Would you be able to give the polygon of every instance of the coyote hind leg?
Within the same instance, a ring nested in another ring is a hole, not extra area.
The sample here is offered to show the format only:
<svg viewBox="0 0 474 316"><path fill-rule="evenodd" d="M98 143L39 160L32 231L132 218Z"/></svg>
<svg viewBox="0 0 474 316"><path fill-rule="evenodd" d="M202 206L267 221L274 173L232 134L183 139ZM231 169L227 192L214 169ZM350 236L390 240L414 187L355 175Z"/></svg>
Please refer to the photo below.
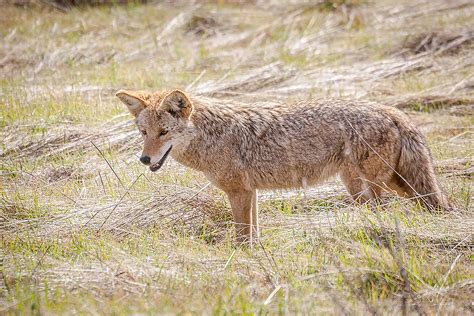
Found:
<svg viewBox="0 0 474 316"><path fill-rule="evenodd" d="M398 196L403 197L412 197L412 195L410 195L409 191L406 190L406 187L405 180L401 178L398 174L394 173L393 177L392 178L387 184L388 188L393 192L395 192Z"/></svg>
<svg viewBox="0 0 474 316"><path fill-rule="evenodd" d="M381 187L372 181L374 179L368 179L362 174L356 170L358 168L352 168L348 166L342 170L340 176L346 188L349 192L355 201L362 204L371 201L378 200L380 196L382 191Z"/></svg>
<svg viewBox="0 0 474 316"><path fill-rule="evenodd" d="M390 150L381 148L381 149L371 154L359 163L355 161L348 162L342 169L340 174L341 178L347 189L356 201L363 203L370 201L379 201L383 192L395 190L399 194L403 194L402 188L397 185L397 175L394 166L396 166L396 156L388 154L382 155L384 153L390 153Z"/></svg>

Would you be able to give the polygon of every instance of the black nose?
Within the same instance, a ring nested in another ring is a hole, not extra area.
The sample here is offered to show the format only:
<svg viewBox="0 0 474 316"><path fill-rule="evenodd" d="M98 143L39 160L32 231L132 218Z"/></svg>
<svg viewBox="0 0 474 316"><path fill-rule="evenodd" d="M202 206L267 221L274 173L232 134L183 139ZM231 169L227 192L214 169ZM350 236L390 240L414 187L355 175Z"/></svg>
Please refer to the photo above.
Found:
<svg viewBox="0 0 474 316"><path fill-rule="evenodd" d="M150 164L150 157L148 156L142 156L140 159L141 162L146 165Z"/></svg>

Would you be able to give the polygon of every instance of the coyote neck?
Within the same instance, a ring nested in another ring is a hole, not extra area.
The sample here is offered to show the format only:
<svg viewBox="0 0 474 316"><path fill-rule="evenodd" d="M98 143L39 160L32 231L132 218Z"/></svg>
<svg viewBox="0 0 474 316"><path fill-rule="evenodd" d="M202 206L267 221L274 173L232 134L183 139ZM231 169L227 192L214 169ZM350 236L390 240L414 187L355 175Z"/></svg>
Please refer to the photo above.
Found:
<svg viewBox="0 0 474 316"><path fill-rule="evenodd" d="M174 159L186 166L204 172L212 168L214 163L211 159L220 159L220 156L210 155L211 152L215 152L217 144L221 140L221 136L229 131L232 124L232 118L239 111L230 107L215 105L208 101L203 101L198 98L193 100L194 106L194 110L188 128L183 134L180 144L171 154Z"/></svg>

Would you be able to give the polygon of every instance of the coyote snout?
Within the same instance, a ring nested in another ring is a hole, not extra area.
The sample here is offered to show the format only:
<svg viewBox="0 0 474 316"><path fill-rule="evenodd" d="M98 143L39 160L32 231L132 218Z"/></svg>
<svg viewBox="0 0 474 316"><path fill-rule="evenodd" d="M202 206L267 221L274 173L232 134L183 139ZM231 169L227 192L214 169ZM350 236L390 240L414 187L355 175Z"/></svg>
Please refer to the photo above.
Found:
<svg viewBox="0 0 474 316"><path fill-rule="evenodd" d="M288 104L251 106L233 102L188 96L180 90L152 93L120 91L116 94L135 117L137 126L143 136L144 148L141 161L153 171L159 170L169 155L184 165L203 172L209 180L227 194L232 210L239 240L249 240L258 235L258 212L257 189L280 189L305 187L319 183L338 174L355 201L364 202L379 198L384 191L396 192L401 195L415 198L428 208L449 208L449 204L441 191L436 178L430 153L422 134L409 120L405 114L394 108L360 101L334 100L315 100Z"/></svg>
<svg viewBox="0 0 474 316"><path fill-rule="evenodd" d="M154 172L160 169L161 168L172 149L172 145L171 147L170 145L168 149L165 149L164 154L160 154L156 156L162 158L157 158L150 161L152 162L148 163L151 166L149 167L152 172ZM145 157L149 158L148 156ZM163 152L163 151L164 150L160 151Z"/></svg>
<svg viewBox="0 0 474 316"><path fill-rule="evenodd" d="M162 145L157 149L154 148L157 146L153 146L155 142L145 137L145 144L143 152L141 158L140 156L140 161L145 165L149 166L150 170L154 172L160 169L164 163L170 152L172 148L172 145L166 144Z"/></svg>
<svg viewBox="0 0 474 316"><path fill-rule="evenodd" d="M149 165L151 160L149 156L142 156L141 155L140 160L144 165Z"/></svg>

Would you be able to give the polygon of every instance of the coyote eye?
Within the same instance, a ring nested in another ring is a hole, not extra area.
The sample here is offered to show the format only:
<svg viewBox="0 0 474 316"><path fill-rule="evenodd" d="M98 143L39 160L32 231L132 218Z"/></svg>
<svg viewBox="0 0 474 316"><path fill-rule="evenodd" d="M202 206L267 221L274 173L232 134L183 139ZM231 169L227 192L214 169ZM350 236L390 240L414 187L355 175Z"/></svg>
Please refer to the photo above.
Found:
<svg viewBox="0 0 474 316"><path fill-rule="evenodd" d="M143 135L147 135L147 132L145 130L141 130L141 134Z"/></svg>
<svg viewBox="0 0 474 316"><path fill-rule="evenodd" d="M160 134L162 136L167 134L168 132L169 131L162 130Z"/></svg>

